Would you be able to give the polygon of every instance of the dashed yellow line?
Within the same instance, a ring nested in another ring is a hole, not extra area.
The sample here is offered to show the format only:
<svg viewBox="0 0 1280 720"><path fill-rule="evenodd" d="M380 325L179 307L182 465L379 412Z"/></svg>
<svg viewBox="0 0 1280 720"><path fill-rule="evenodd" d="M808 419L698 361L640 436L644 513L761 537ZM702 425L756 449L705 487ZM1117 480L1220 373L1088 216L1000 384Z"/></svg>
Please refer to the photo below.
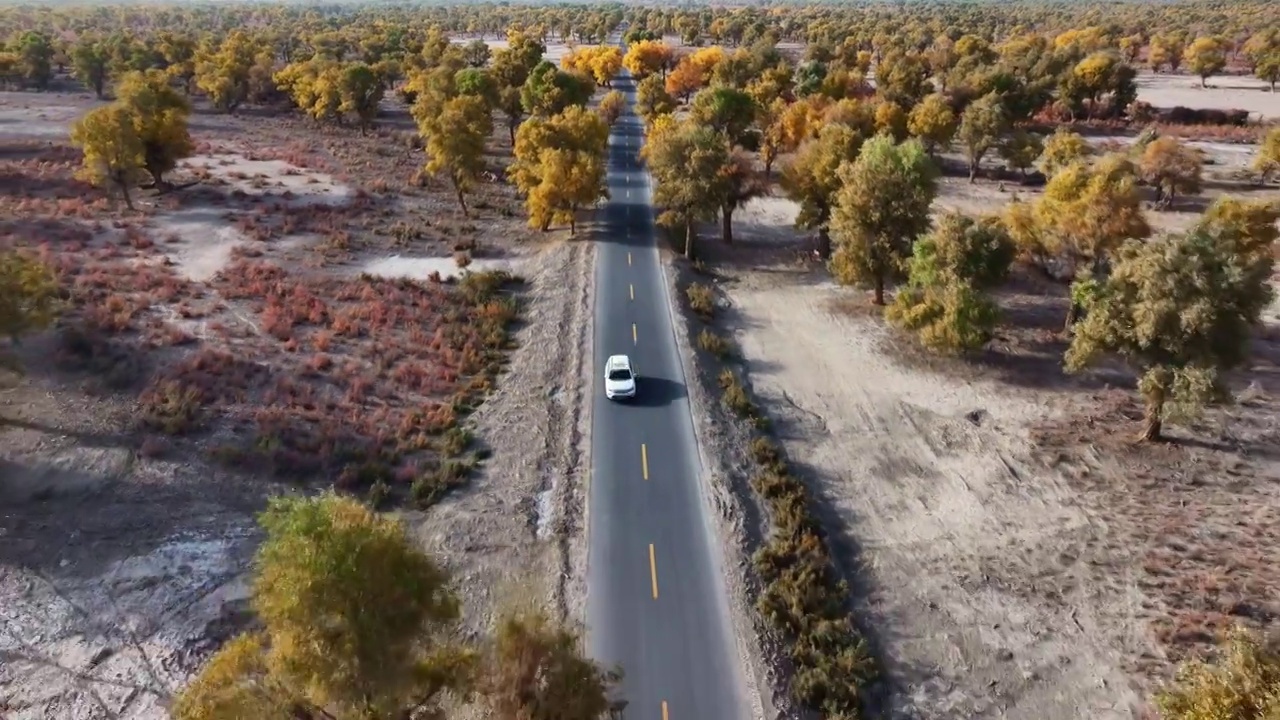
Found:
<svg viewBox="0 0 1280 720"><path fill-rule="evenodd" d="M649 476L648 472L647 455L647 448L645 444L642 444L641 449L642 471L644 480L647 480Z"/></svg>
<svg viewBox="0 0 1280 720"><path fill-rule="evenodd" d="M632 263L632 255L630 251L628 251L627 256L627 260L629 267Z"/></svg>
<svg viewBox="0 0 1280 720"><path fill-rule="evenodd" d="M651 569L651 576L652 594L655 601L658 597L658 587L656 569L656 565L654 545L649 543L649 557Z"/></svg>
<svg viewBox="0 0 1280 720"><path fill-rule="evenodd" d="M638 345L638 337L636 324L633 323L633 345Z"/></svg>
<svg viewBox="0 0 1280 720"><path fill-rule="evenodd" d="M665 700L661 702L662 716L662 720L669 720L668 715L668 706Z"/></svg>
<svg viewBox="0 0 1280 720"><path fill-rule="evenodd" d="M634 288L633 284L629 286L629 292L630 298L633 302L634 298Z"/></svg>

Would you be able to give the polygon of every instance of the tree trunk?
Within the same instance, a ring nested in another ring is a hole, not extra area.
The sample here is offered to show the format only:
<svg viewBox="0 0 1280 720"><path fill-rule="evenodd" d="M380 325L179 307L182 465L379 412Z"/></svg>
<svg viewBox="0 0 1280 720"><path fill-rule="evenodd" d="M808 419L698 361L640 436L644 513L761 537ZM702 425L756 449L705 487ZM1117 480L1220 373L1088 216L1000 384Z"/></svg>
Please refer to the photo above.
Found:
<svg viewBox="0 0 1280 720"><path fill-rule="evenodd" d="M135 209L131 199L128 187L128 183L124 181L118 181L118 185L120 189L127 208L131 211Z"/></svg>
<svg viewBox="0 0 1280 720"><path fill-rule="evenodd" d="M968 179L971 184L976 182L976 178L979 170L980 158L975 158L970 160L969 169L969 175Z"/></svg>
<svg viewBox="0 0 1280 720"><path fill-rule="evenodd" d="M693 251L694 235L693 224L691 220L687 220L685 224L685 241L684 254L686 258L692 260L693 258Z"/></svg>
<svg viewBox="0 0 1280 720"><path fill-rule="evenodd" d="M468 218L468 209L465 200L461 185L456 179L453 183L455 188L456 197L462 210L463 216Z"/></svg>
<svg viewBox="0 0 1280 720"><path fill-rule="evenodd" d="M721 209L722 221L722 239L726 245L733 245L732 224L732 217L733 209L731 205L723 205Z"/></svg>
<svg viewBox="0 0 1280 720"><path fill-rule="evenodd" d="M1165 394L1163 389L1157 388L1146 398L1143 430L1138 439L1142 442L1154 442L1162 439L1163 409L1165 402Z"/></svg>
<svg viewBox="0 0 1280 720"><path fill-rule="evenodd" d="M1207 88L1207 76L1201 76L1202 84L1202 88ZM1158 428L1157 431L1158 433Z"/></svg>
<svg viewBox="0 0 1280 720"><path fill-rule="evenodd" d="M571 210L569 223L570 225L570 233L571 237L576 237L576 213Z"/></svg>
<svg viewBox="0 0 1280 720"><path fill-rule="evenodd" d="M509 117L508 122L509 136L511 144L514 148L516 132L517 127L519 123L514 117Z"/></svg>
<svg viewBox="0 0 1280 720"><path fill-rule="evenodd" d="M832 244L829 231L824 225L818 229L818 252L819 258L825 261L829 260L832 254Z"/></svg>
<svg viewBox="0 0 1280 720"><path fill-rule="evenodd" d="M875 276L874 291L874 297L873 304L877 306L885 306L884 295L885 282L884 279L884 273L878 271Z"/></svg>

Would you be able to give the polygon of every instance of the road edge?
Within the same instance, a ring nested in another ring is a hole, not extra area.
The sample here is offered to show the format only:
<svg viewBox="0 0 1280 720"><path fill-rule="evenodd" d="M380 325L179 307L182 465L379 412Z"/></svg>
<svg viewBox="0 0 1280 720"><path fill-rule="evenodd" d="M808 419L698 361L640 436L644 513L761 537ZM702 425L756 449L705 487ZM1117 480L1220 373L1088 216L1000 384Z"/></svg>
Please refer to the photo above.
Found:
<svg viewBox="0 0 1280 720"><path fill-rule="evenodd" d="M698 486L707 516L714 521L708 524L726 598L735 645L752 716L756 720L793 717L788 708L780 709L776 700L780 698L786 703L785 692L779 693L781 679L767 660L776 656L776 644L765 640L769 635L752 603L753 598L758 596L759 583L754 580L750 560L753 549L741 521L746 515L742 504L755 502L752 498L735 490L733 478L745 479L745 452L736 469L726 468L726 457L712 461L707 452L708 439L699 418L702 414L710 424L725 427L711 418L714 402L702 381L703 375L689 337L692 327L682 309L678 309L673 293L680 287L681 270L678 259L662 243L661 232L655 224L655 238L658 242L660 268L664 276L663 295L678 354L689 405L690 419L699 463ZM767 697L761 688L768 688L772 697ZM645 176L652 188L652 179Z"/></svg>

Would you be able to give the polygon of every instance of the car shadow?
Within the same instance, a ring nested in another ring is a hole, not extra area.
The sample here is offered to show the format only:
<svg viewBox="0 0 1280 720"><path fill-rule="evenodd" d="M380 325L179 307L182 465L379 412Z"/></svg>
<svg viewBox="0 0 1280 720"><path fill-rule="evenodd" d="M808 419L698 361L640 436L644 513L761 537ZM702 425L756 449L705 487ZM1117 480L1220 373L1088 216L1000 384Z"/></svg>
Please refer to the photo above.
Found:
<svg viewBox="0 0 1280 720"><path fill-rule="evenodd" d="M683 384L662 378L640 374L637 379L637 396L624 402L628 404L640 407L665 407L676 401L687 397L687 387Z"/></svg>

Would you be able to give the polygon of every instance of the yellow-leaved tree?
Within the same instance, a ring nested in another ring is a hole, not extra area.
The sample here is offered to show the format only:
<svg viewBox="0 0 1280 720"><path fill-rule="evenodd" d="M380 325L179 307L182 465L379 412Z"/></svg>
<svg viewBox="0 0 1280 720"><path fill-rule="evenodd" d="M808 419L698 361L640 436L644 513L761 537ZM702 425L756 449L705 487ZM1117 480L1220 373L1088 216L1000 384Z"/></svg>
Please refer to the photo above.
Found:
<svg viewBox="0 0 1280 720"><path fill-rule="evenodd" d="M507 171L521 193L525 196L530 225L546 232L553 223L568 223L572 234L576 233L576 216L578 211L607 196L605 155L610 127L599 114L574 104L562 112L546 118L534 117L522 124L516 136L515 159Z"/></svg>
<svg viewBox="0 0 1280 720"><path fill-rule="evenodd" d="M419 129L425 143L425 149L428 159L426 170L433 174L443 174L449 179L464 215L468 213L465 195L473 186L484 168L484 153L487 141L493 129L491 111L482 97L467 95L459 95L444 102L438 113L422 113L418 115Z"/></svg>
<svg viewBox="0 0 1280 720"><path fill-rule="evenodd" d="M53 320L58 301L58 287L55 275L49 267L31 256L11 250L0 251L0 336L16 346L24 335L48 326ZM0 367L17 370L16 361L0 348Z"/></svg>
<svg viewBox="0 0 1280 720"><path fill-rule="evenodd" d="M147 176L146 167L146 147L139 127L140 121L135 110L122 104L114 103L90 111L73 124L70 135L73 144L81 148L84 154L83 166L80 175L86 180L106 189L119 191L129 209L134 209L130 190L143 182Z"/></svg>
<svg viewBox="0 0 1280 720"><path fill-rule="evenodd" d="M130 72L122 77L116 88L117 102L133 110L144 151L144 166L158 188L167 187L163 175L176 167L178 161L191 155L195 148L187 126L191 108L187 98L170 84L170 76L163 71L153 69L142 72Z"/></svg>
<svg viewBox="0 0 1280 720"><path fill-rule="evenodd" d="M260 44L244 30L233 30L220 44L209 40L202 44L195 56L194 77L197 87L207 94L216 108L231 113L249 97L251 86L251 74L260 53Z"/></svg>
<svg viewBox="0 0 1280 720"><path fill-rule="evenodd" d="M473 647L455 642L460 607L446 573L411 541L399 520L377 514L353 500L328 493L315 497L275 497L259 519L267 535L255 558L251 602L263 629L242 634L224 645L195 680L176 698L171 711L175 720L283 720L287 719L374 720L441 717L440 695L450 689L459 701L477 702L500 717L536 720L596 720L611 708L610 693L620 675L581 656L579 635L572 629L555 625L539 612L500 615L496 636Z"/></svg>

